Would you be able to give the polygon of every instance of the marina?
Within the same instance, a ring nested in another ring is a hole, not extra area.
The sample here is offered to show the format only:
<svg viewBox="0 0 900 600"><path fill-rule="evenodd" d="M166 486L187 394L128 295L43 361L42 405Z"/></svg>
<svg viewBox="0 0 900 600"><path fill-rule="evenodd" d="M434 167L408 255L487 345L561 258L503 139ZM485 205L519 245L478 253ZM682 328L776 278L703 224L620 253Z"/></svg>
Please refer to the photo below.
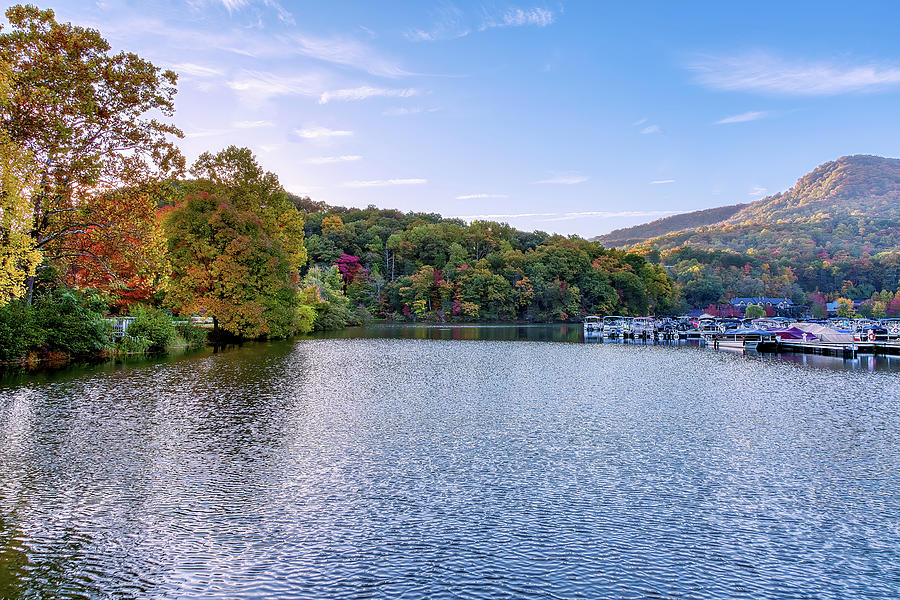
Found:
<svg viewBox="0 0 900 600"><path fill-rule="evenodd" d="M882 322L862 319L832 319L825 323L818 321L793 321L786 319L771 319L703 318L699 319L608 316L609 317L590 316L585 319L583 326L585 342L609 340L654 342L693 341L714 350L745 351L763 353L792 353L854 358L860 355L900 355L900 330L895 319L887 319Z"/></svg>

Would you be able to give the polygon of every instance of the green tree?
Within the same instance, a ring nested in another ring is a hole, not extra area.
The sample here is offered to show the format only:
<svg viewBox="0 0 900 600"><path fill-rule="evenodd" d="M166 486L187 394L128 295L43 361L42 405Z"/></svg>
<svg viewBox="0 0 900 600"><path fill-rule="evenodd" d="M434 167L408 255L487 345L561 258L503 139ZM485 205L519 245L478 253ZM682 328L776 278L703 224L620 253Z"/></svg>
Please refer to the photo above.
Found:
<svg viewBox="0 0 900 600"><path fill-rule="evenodd" d="M755 304L750 304L746 307L745 314L745 318L753 319L762 318L766 316L766 312L765 308L759 305Z"/></svg>

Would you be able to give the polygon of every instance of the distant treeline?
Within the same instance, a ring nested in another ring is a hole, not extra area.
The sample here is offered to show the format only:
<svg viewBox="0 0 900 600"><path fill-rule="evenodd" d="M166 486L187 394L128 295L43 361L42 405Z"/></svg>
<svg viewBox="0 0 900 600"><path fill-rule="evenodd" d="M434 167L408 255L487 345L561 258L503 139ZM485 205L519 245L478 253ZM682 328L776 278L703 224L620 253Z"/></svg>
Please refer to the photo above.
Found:
<svg viewBox="0 0 900 600"><path fill-rule="evenodd" d="M295 205L304 212L306 245L310 264L326 268L336 264L344 281L345 292L352 305L364 307L373 316L392 319L464 320L517 320L546 321L579 319L590 313L641 315L676 312L681 309L677 292L662 266L650 263L637 254L611 249L580 238L520 231L504 223L477 220L470 224L428 213L405 213L375 208L355 209L328 206L305 198L294 198Z"/></svg>

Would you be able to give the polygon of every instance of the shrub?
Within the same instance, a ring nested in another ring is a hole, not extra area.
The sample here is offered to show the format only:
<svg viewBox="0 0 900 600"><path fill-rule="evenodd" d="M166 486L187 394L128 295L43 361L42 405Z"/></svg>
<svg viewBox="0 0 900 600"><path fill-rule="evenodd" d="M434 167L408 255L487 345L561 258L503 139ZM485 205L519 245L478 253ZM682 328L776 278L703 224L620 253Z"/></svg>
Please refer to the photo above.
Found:
<svg viewBox="0 0 900 600"><path fill-rule="evenodd" d="M134 350L139 352L143 351L158 352L163 351L174 339L176 332L171 316L162 310L151 307L136 305L129 312L129 316L135 317L134 321L129 325L124 339L133 338L128 344L136 348L141 348L144 344L136 340L143 340L147 343L145 350Z"/></svg>
<svg viewBox="0 0 900 600"><path fill-rule="evenodd" d="M72 290L62 289L42 296L36 301L33 310L34 336L32 340L51 350L58 350L71 355L82 355L94 353L110 346L112 326L102 317L109 305L102 296L96 293L80 293Z"/></svg>
<svg viewBox="0 0 900 600"><path fill-rule="evenodd" d="M21 301L12 301L4 306L0 306L0 360L5 361L17 360L25 356L30 349L41 346L44 340L41 331L35 327L33 312Z"/></svg>
<svg viewBox="0 0 900 600"><path fill-rule="evenodd" d="M202 327L187 322L176 325L176 331L178 335L188 347L199 347L206 343L208 335L208 330Z"/></svg>

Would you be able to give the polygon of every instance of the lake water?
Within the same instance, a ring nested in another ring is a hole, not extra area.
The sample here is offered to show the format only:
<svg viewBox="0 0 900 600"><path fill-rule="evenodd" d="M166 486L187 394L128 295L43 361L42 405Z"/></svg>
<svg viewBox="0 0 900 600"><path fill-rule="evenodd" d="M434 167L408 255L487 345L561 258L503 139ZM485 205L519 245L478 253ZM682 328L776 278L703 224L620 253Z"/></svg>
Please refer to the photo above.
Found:
<svg viewBox="0 0 900 600"><path fill-rule="evenodd" d="M900 377L895 360L746 356L690 347L568 343L580 341L580 326L531 328L378 328L162 359L74 368L43 375L8 376L0 386L0 598L899 598L900 592Z"/></svg>

